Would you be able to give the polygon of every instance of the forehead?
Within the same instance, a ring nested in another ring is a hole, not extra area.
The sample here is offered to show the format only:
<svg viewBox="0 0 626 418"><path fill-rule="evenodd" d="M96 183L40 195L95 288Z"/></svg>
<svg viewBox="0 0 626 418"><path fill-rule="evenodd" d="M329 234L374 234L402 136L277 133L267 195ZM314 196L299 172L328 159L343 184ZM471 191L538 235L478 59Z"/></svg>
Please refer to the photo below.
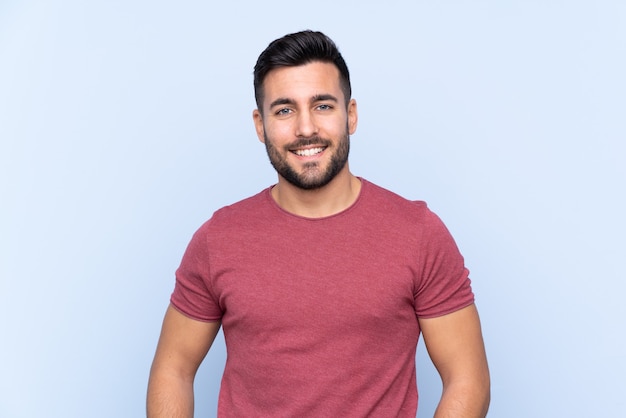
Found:
<svg viewBox="0 0 626 418"><path fill-rule="evenodd" d="M300 66L276 68L268 73L263 83L264 103L270 103L278 98L299 99L307 99L314 96L322 94L331 94L339 98L343 98L340 82L340 76L339 71L334 64L322 62L313 62Z"/></svg>

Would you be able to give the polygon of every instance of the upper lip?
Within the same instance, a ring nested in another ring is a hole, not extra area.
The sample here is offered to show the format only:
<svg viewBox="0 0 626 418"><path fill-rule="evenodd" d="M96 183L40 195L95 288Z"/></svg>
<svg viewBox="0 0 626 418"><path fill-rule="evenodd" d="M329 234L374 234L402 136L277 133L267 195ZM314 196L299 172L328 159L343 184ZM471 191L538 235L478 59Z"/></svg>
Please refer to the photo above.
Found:
<svg viewBox="0 0 626 418"><path fill-rule="evenodd" d="M317 155L322 152L324 151L325 147L323 146L320 146L316 147L312 147L298 148L290 151L293 153L299 156L312 156Z"/></svg>
<svg viewBox="0 0 626 418"><path fill-rule="evenodd" d="M310 145L295 147L289 149L292 151L305 150L310 149L321 148L325 148L328 146L321 144L312 144L314 145Z"/></svg>
<svg viewBox="0 0 626 418"><path fill-rule="evenodd" d="M329 146L328 141L322 139L317 137L310 138L300 138L293 143L289 149L290 151L303 150L317 148L325 148Z"/></svg>

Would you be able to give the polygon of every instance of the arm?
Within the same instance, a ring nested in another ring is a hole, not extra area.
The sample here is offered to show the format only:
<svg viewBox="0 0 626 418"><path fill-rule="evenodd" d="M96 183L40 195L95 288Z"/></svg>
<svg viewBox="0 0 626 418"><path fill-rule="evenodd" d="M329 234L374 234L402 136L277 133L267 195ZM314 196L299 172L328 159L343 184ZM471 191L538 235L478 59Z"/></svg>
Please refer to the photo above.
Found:
<svg viewBox="0 0 626 418"><path fill-rule="evenodd" d="M147 403L147 417L152 418L157 418L161 417L174 418L192 417L194 404L193 391L193 384L196 372L209 349L220 327L220 322L203 322L194 320L185 316L170 305L166 312L155 356L152 364L148 386Z"/></svg>
<svg viewBox="0 0 626 418"><path fill-rule="evenodd" d="M490 378L478 314L475 305L471 305L458 311L439 317L419 320L425 343L429 354L442 379L443 387L442 397L435 413L435 418L477 418L486 416L490 400Z"/></svg>

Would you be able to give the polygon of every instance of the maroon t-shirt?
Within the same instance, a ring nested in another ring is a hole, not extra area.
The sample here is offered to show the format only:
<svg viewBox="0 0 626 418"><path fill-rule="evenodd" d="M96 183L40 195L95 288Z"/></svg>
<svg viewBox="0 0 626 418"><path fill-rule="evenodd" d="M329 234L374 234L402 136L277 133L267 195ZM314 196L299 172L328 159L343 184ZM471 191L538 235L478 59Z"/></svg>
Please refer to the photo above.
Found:
<svg viewBox="0 0 626 418"><path fill-rule="evenodd" d="M474 299L464 262L448 230L423 202L410 201L362 179L361 193L354 204L340 213L324 218L303 218L284 211L273 201L269 188L250 198L219 210L193 236L176 275L176 286L171 299L172 304L185 315L200 321L222 321L227 350L227 360L220 390L218 412L220 417L299 417L342 416L415 417L417 402L415 355L420 330L417 318L442 316L472 304Z"/></svg>

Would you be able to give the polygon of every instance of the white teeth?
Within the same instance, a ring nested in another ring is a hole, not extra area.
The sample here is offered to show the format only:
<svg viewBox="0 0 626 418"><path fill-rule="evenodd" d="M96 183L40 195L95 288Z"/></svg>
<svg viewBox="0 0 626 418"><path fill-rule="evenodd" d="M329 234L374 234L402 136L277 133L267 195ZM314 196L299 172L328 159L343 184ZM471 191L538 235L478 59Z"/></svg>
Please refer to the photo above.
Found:
<svg viewBox="0 0 626 418"><path fill-rule="evenodd" d="M325 149L321 147L317 148L315 148L300 150L295 150L294 153L299 156L311 156L319 153L323 151Z"/></svg>

